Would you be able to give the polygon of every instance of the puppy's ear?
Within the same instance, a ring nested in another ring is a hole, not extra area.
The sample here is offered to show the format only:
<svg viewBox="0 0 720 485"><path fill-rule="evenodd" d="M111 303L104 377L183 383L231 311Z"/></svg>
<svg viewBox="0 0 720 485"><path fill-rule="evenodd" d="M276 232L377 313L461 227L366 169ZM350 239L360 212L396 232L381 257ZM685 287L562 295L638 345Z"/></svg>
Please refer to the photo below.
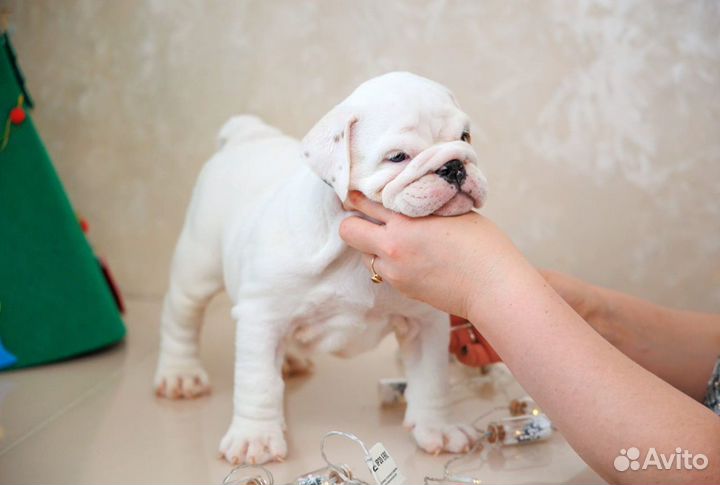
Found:
<svg viewBox="0 0 720 485"><path fill-rule="evenodd" d="M350 181L351 153L351 132L353 124L357 121L354 109L343 105L338 105L322 118L309 132L302 140L302 152L304 160L316 174L335 190L340 200L344 202L347 198Z"/></svg>

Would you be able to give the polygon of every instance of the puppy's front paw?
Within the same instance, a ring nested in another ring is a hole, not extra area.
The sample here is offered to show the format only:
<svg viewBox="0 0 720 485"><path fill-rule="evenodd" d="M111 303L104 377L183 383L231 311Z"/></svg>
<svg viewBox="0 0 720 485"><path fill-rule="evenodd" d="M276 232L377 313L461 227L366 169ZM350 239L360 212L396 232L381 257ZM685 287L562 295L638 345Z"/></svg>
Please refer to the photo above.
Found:
<svg viewBox="0 0 720 485"><path fill-rule="evenodd" d="M261 464L271 461L280 461L287 456L287 446L284 436L282 423L273 421L256 421L235 417L227 432L221 441L219 450L221 455L229 462L235 465L246 463L251 464Z"/></svg>
<svg viewBox="0 0 720 485"><path fill-rule="evenodd" d="M199 397L210 392L210 385L208 375L202 366L198 361L194 360L182 362L180 361L170 361L161 357L155 374L154 383L155 392L157 396L173 399L183 399Z"/></svg>
<svg viewBox="0 0 720 485"><path fill-rule="evenodd" d="M412 430L413 436L420 448L429 453L436 454L442 452L459 453L468 451L480 438L479 434L471 425L455 424L446 424L440 423L433 425L419 423L415 425Z"/></svg>

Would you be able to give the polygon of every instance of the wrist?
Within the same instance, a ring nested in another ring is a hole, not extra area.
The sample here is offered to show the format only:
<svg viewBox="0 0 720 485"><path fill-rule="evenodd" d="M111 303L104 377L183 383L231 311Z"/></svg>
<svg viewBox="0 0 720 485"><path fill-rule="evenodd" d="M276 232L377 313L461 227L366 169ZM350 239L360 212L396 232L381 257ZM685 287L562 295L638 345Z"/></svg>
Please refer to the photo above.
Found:
<svg viewBox="0 0 720 485"><path fill-rule="evenodd" d="M496 257L493 263L485 272L482 279L476 279L467 297L465 308L467 313L465 318L477 325L485 326L490 325L505 311L520 302L527 296L535 294L541 294L544 281L518 251L508 251L501 257Z"/></svg>

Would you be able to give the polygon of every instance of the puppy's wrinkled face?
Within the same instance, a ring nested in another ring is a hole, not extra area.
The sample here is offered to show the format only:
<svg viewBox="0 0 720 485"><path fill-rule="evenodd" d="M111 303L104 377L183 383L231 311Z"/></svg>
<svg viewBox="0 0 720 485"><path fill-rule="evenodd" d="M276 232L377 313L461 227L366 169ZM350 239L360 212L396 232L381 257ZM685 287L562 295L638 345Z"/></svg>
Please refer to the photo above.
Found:
<svg viewBox="0 0 720 485"><path fill-rule="evenodd" d="M304 140L305 155L311 165L344 201L348 190L359 190L372 200L382 203L387 208L415 218L432 214L447 216L462 214L483 205L487 191L487 181L477 166L477 157L471 145L469 119L460 109L448 89L434 82L409 73L391 73L370 80L363 84L319 123ZM318 159L325 159L318 165Z"/></svg>

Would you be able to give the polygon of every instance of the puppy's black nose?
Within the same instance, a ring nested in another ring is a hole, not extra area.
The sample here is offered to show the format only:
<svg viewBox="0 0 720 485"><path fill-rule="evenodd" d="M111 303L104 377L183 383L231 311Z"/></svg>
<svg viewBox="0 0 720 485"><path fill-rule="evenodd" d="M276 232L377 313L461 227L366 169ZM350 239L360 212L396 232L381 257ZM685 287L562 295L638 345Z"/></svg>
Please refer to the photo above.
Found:
<svg viewBox="0 0 720 485"><path fill-rule="evenodd" d="M435 172L438 175L449 183L455 185L459 188L466 179L467 175L464 165L460 160L455 159L448 162Z"/></svg>

